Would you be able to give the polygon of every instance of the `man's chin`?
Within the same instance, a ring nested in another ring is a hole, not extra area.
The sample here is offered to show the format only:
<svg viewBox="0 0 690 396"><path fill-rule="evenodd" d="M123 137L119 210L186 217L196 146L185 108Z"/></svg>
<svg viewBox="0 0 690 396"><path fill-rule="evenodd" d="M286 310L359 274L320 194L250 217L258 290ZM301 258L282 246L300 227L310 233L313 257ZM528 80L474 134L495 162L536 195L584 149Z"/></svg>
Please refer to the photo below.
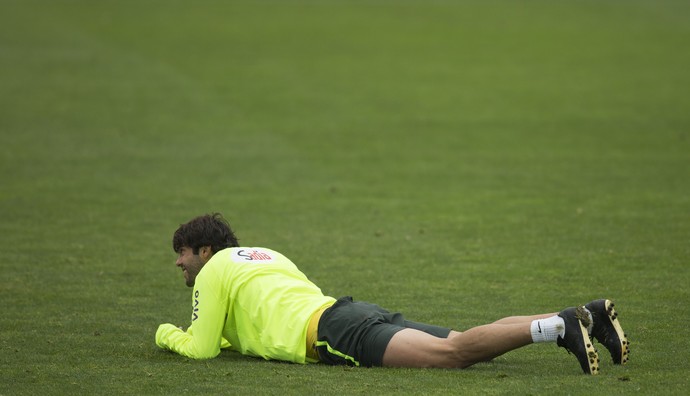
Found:
<svg viewBox="0 0 690 396"><path fill-rule="evenodd" d="M197 277L192 277L187 270L184 270L183 272L183 276L187 287L193 287L195 283L195 278Z"/></svg>

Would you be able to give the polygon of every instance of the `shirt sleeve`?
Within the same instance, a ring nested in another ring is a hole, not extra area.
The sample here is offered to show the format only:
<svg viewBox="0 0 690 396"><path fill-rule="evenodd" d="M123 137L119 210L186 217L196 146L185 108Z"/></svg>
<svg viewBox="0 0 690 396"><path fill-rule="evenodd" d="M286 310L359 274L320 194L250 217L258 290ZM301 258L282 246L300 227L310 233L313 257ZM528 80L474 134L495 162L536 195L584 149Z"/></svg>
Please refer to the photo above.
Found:
<svg viewBox="0 0 690 396"><path fill-rule="evenodd" d="M229 344L222 336L222 331L224 324L227 310L226 303L219 296L219 290L218 277L201 275L210 275L202 271L197 277L193 295L192 324L186 332L169 323L160 325L156 333L156 343L159 347L171 350L185 356L196 359L202 359L213 358L219 354L221 345L228 348Z"/></svg>

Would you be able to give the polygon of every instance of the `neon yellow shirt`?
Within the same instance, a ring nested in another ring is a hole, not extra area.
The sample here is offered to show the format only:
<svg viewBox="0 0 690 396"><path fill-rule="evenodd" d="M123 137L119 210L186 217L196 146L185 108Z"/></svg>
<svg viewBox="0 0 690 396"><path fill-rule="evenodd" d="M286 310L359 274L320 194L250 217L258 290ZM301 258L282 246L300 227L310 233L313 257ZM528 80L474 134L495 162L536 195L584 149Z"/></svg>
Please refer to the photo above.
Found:
<svg viewBox="0 0 690 396"><path fill-rule="evenodd" d="M225 249L216 253L204 266L196 277L192 298L192 323L186 332L172 324L161 324L156 333L156 342L158 346L195 359L213 358L219 354L221 347L235 350L245 355L304 364L311 360L306 358L306 331L311 315L325 305L332 304L336 299L324 295L289 259L277 252L268 249L242 247Z"/></svg>

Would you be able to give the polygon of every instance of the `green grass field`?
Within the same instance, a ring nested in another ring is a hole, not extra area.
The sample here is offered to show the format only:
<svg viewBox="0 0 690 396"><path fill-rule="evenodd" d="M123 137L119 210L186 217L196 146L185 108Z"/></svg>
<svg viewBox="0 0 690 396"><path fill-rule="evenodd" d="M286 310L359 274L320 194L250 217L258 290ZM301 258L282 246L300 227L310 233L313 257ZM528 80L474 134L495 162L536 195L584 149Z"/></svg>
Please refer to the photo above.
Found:
<svg viewBox="0 0 690 396"><path fill-rule="evenodd" d="M684 394L690 388L687 333L690 275L690 4L686 1L242 1L0 1L0 247L1 253L0 394L509 394ZM632 344L631 364L615 368L602 348L601 376L583 376L574 357L551 344L532 345L466 370L359 369L266 362L227 352L210 361L194 361L157 349L153 336L160 322L188 324L190 295L174 262L170 236L181 222L210 211L222 211L230 220L244 245L267 246L286 253L329 296L349 295L403 312L411 319L462 329L510 315L553 311L601 297L614 299Z"/></svg>

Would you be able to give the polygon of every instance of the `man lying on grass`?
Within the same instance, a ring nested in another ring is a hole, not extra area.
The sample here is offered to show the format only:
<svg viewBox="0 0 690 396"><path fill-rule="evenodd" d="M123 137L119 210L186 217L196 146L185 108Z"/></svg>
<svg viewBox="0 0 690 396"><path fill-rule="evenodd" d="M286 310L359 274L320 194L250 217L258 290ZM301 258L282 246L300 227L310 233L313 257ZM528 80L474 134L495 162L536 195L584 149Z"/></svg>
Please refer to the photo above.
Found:
<svg viewBox="0 0 690 396"><path fill-rule="evenodd" d="M535 342L554 342L575 355L586 374L598 374L599 358L590 338L590 334L608 349L615 364L626 364L629 351L628 342L610 300L600 299L582 306L567 308L558 313L506 317L493 323L468 329L462 332L407 320L399 313L391 313L378 306L344 297L337 299L324 295L289 259L277 252L266 248L240 247L229 225L219 213L197 217L179 227L173 237L173 248L178 255L176 264L183 272L187 286L193 287L191 326L185 331L172 324L161 324L156 333L156 345L196 359L217 357L221 348L229 348L249 356L299 363L321 362L332 365L465 368Z"/></svg>

